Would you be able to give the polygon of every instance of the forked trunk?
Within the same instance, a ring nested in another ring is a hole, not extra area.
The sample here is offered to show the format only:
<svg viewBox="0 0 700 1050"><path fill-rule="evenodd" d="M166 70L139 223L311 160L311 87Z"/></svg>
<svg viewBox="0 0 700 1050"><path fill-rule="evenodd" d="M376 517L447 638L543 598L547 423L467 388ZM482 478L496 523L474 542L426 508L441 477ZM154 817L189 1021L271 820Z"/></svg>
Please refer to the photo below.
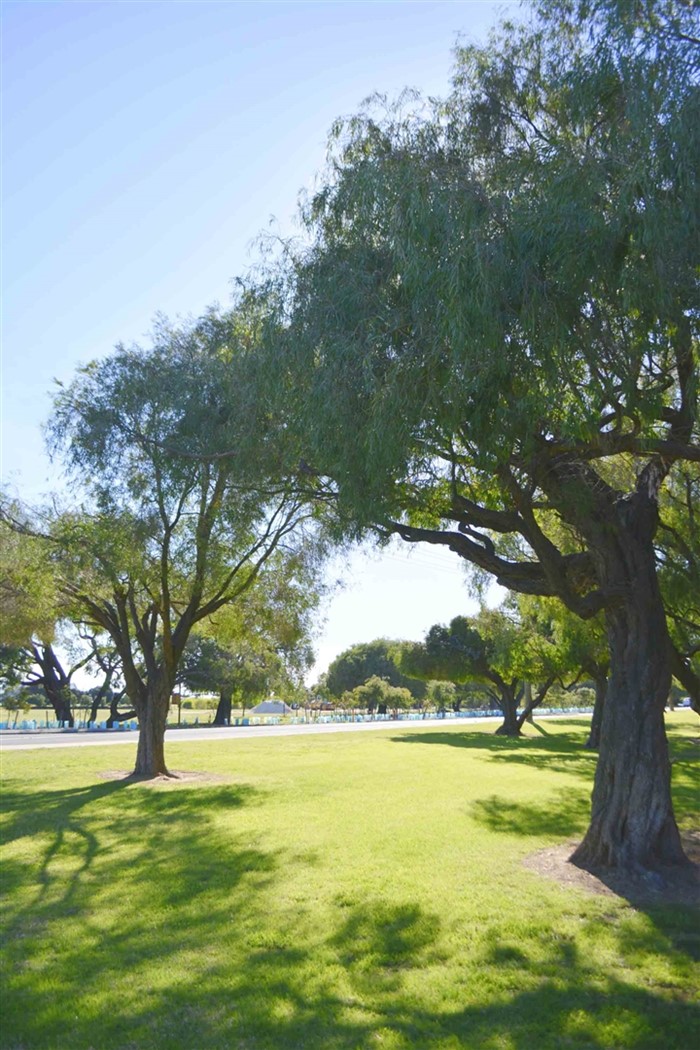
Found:
<svg viewBox="0 0 700 1050"><path fill-rule="evenodd" d="M53 708L55 714L56 720L62 723L67 724L70 728L74 728L74 718L71 706L70 701L66 696L63 688L59 686L54 688L50 682L45 682L44 687L45 692Z"/></svg>
<svg viewBox="0 0 700 1050"><path fill-rule="evenodd" d="M74 716L69 701L62 697L61 696L55 706L55 709L58 720L67 724L70 728L74 728Z"/></svg>
<svg viewBox="0 0 700 1050"><path fill-rule="evenodd" d="M591 823L583 841L571 858L573 862L587 869L612 868L630 873L647 871L686 862L673 812L671 796L671 771L664 725L664 708L671 682L670 647L663 606L655 573L653 547L629 529L608 564L625 572L609 572L621 599L606 612L611 669L602 720L599 757L593 790Z"/></svg>
<svg viewBox="0 0 700 1050"><path fill-rule="evenodd" d="M140 728L134 772L134 776L153 777L161 775L168 776L170 775L165 763L164 752L164 740L170 694L170 689L148 694L146 702L139 714L139 724Z"/></svg>
<svg viewBox="0 0 700 1050"><path fill-rule="evenodd" d="M534 724L533 711L537 709L544 700L551 687L554 683L554 677L549 677L540 687L535 695L532 694L532 686L527 682L524 687L523 694L524 709L517 721L520 730L527 720L530 724Z"/></svg>

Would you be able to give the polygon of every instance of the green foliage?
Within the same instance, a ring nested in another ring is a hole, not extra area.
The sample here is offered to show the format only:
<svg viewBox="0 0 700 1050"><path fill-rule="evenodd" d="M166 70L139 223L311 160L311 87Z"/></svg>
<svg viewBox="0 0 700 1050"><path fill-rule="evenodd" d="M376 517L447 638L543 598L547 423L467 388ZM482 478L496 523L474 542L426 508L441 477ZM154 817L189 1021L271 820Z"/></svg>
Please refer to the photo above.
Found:
<svg viewBox="0 0 700 1050"><path fill-rule="evenodd" d="M357 644L344 651L331 662L325 678L325 687L331 697L339 698L346 692L351 691L373 677L377 677L394 686L408 689L416 699L425 695L425 688L421 683L411 679L400 672L395 660L395 655L401 643L384 639L377 639L370 642Z"/></svg>
<svg viewBox="0 0 700 1050"><path fill-rule="evenodd" d="M23 646L0 645L0 689L4 695L7 690L19 685L28 675L34 664L34 657L30 650Z"/></svg>
<svg viewBox="0 0 700 1050"><path fill-rule="evenodd" d="M558 678L575 678L607 673L610 661L604 623L600 615L588 620L582 620L556 600L520 594L518 598L518 607L525 622L530 624L533 629L531 636L534 640L544 639L545 647L549 642L549 652L544 654L540 643L540 658L555 670Z"/></svg>
<svg viewBox="0 0 700 1050"><path fill-rule="evenodd" d="M351 695L355 701L353 706L370 711L375 711L381 707L386 706L389 690L392 688L386 680L374 675L351 691Z"/></svg>
<svg viewBox="0 0 700 1050"><path fill-rule="evenodd" d="M561 2L534 5L526 25L504 25L487 46L457 49L452 94L440 101L405 94L394 106L380 98L333 129L330 162L320 188L303 210L308 243L285 254L285 267L268 281L283 309L270 326L269 380L315 471L335 493L338 516L350 535L371 528L415 541L442 543L515 591L556 596L585 618L611 602L592 553L606 542L597 525L625 491L636 492L635 471L618 490L610 476L624 455L639 462L641 500L654 455L698 462L697 366L700 122L693 5L648 0L639 19L614 0L592 4ZM563 522L571 537L560 547Z"/></svg>
<svg viewBox="0 0 700 1050"><path fill-rule="evenodd" d="M670 782L660 715L672 678L688 671L669 644L653 561L661 491L674 467L699 463L698 390L700 383L700 78L696 3L548 0L530 7L522 25L503 24L484 47L458 48L450 96L440 100L405 95L393 106L378 98L334 129L328 168L302 213L307 241L290 249L270 283L282 307L273 325L268 369L313 469L335 496L341 530L443 545L515 593L557 598L583 620L605 614L612 668L590 831L577 860L623 867L634 863L681 863L682 851L671 813ZM510 660L504 733L517 733L511 693L526 664L556 650L539 643ZM465 673L470 662L443 645L444 674ZM631 810L613 819L612 794ZM644 782L656 798L644 801L634 786Z"/></svg>
<svg viewBox="0 0 700 1050"><path fill-rule="evenodd" d="M556 675L561 666L561 658L547 625L518 615L518 610L512 605L497 609L482 608L478 615L471 617L455 617L448 626L436 625L430 628L423 643L405 643L399 652L399 668L406 673L427 681L432 679L454 683L480 682L490 684L506 680L539 682Z"/></svg>
<svg viewBox="0 0 700 1050"><path fill-rule="evenodd" d="M660 584L662 589L672 641L695 676L700 677L700 469L690 464L684 469L673 472L662 501L660 530L657 539L657 554Z"/></svg>
<svg viewBox="0 0 700 1050"><path fill-rule="evenodd" d="M478 679L490 681L488 677L493 647L489 645L467 617L455 617L448 626L436 625L430 628L423 643L406 643L400 651L399 666L407 674L426 681L437 680L457 683ZM507 645L502 648L503 655L507 657L508 650Z"/></svg>
<svg viewBox="0 0 700 1050"><path fill-rule="evenodd" d="M31 710L33 698L27 689L16 688L2 694L2 706L9 712L15 713L16 717L19 713L25 713ZM15 717L15 724L18 718Z"/></svg>
<svg viewBox="0 0 700 1050"><path fill-rule="evenodd" d="M396 712L409 710L413 703L413 697L409 689L402 687L388 685L384 695L386 705L389 710Z"/></svg>
<svg viewBox="0 0 700 1050"><path fill-rule="evenodd" d="M315 515L305 507L302 485L290 471L283 431L256 398L255 359L257 321L256 306L242 298L228 314L211 311L201 318L175 328L161 319L155 327L150 348L118 346L111 356L84 367L70 386L58 392L48 432L54 449L62 453L86 506L51 517L50 531L61 558L62 587L80 610L82 618L110 635L119 651L129 696L141 719L158 710L161 729L186 642L195 626L211 620L204 633L240 635L246 612L257 622L246 636L275 637L271 644L287 667L305 665L310 619L318 601L319 587L306 587L320 552L313 526L305 537L300 526ZM247 604L228 624L222 610L246 596Z"/></svg>
<svg viewBox="0 0 700 1050"><path fill-rule="evenodd" d="M54 635L56 621L60 614L60 605L53 565L51 546L40 538L21 531L27 526L20 508L13 501L3 502L0 514L0 643L4 646L17 646L28 645L34 636L49 643Z"/></svg>
<svg viewBox="0 0 700 1050"><path fill-rule="evenodd" d="M426 696L427 704L439 712L443 712L454 708L457 698L457 691L454 683L445 681L436 680L428 681L428 686Z"/></svg>
<svg viewBox="0 0 700 1050"><path fill-rule="evenodd" d="M273 689L278 690L284 688L286 682L281 662L273 650L256 650L243 644L233 649L221 646L212 638L191 635L184 652L178 678L186 687L194 691L210 690L247 705L267 695Z"/></svg>
<svg viewBox="0 0 700 1050"><path fill-rule="evenodd" d="M416 700L409 689L403 687L391 685L386 679L373 675L364 682L353 689L345 692L338 698L334 700L334 706L342 710L356 710L385 713L389 711L396 713L400 710L409 710Z"/></svg>

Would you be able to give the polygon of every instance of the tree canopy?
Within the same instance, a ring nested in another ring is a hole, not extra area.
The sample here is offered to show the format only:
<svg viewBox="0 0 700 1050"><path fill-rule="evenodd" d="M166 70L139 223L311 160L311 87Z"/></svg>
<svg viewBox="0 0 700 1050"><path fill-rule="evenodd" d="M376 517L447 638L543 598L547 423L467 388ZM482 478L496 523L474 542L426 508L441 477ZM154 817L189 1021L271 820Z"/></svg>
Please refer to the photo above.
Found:
<svg viewBox="0 0 700 1050"><path fill-rule="evenodd" d="M41 538L29 535L26 531L23 511L14 500L7 499L4 516L0 520L0 643L4 646L27 646L35 639L50 643L54 635L57 621L61 614L60 601L50 556L50 550Z"/></svg>
<svg viewBox="0 0 700 1050"><path fill-rule="evenodd" d="M214 724L223 724L230 719L233 698L244 707L253 700L262 698L271 691L292 696L303 688L303 679L312 662L312 641L316 630L320 603L326 591L319 569L318 549L307 543L305 548L289 552L277 551L269 560L255 587L246 592L234 605L225 606L214 616L198 625L185 647L178 680L192 690L215 690L220 696Z"/></svg>
<svg viewBox="0 0 700 1050"><path fill-rule="evenodd" d="M398 665L405 674L428 681L439 680L455 683L478 682L486 685L488 693L504 714L504 722L496 732L507 735L519 735L524 721L542 701L554 681L564 670L563 655L547 632L517 617L515 610L489 609L484 608L476 617L455 617L448 626L440 624L431 627L423 643L405 643L400 651ZM526 686L534 682L541 686L518 717L518 705L523 699Z"/></svg>
<svg viewBox="0 0 700 1050"><path fill-rule="evenodd" d="M255 339L255 313L241 305L225 315L211 311L201 319L176 327L160 320L149 348L118 346L112 355L85 367L71 384L57 394L49 429L54 449L61 453L84 503L82 509L50 516L47 528L60 555L63 591L81 608L83 619L109 634L119 652L128 695L140 718L136 773L166 773L163 740L167 711L184 647L194 627L253 590L277 553L303 543L300 526L312 517L301 498L299 481L284 469L284 443L252 394L250 367Z"/></svg>
<svg viewBox="0 0 700 1050"><path fill-rule="evenodd" d="M528 23L502 26L486 47L458 48L451 95L442 101L406 95L394 107L381 100L335 127L329 169L302 212L308 242L289 251L266 291L281 304L273 326L269 364L321 490L334 492L339 518L355 535L368 529L447 547L515 592L556 597L583 619L603 611L612 661L591 826L575 857L579 863L641 869L685 862L672 809L663 708L670 684L671 652L654 555L661 487L684 464L695 470L700 458L697 412L700 123L698 42L693 5L650 0L640 5L554 0L533 5Z"/></svg>
<svg viewBox="0 0 700 1050"><path fill-rule="evenodd" d="M378 677L395 687L406 688L417 698L425 695L425 686L420 682L401 673L394 658L400 643L386 639L376 639L372 641L354 645L340 653L330 664L325 679L325 687L330 695L337 698L363 684L372 677Z"/></svg>

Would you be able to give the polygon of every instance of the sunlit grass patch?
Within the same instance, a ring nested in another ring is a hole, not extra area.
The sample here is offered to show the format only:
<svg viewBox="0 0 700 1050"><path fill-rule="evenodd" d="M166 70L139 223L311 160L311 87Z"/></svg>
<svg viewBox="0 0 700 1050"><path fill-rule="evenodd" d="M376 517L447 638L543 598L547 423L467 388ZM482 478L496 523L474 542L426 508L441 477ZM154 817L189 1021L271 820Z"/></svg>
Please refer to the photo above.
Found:
<svg viewBox="0 0 700 1050"><path fill-rule="evenodd" d="M586 725L575 720L531 728L525 741L503 741L486 726L429 731L396 729L367 734L167 744L170 765L212 777L154 787L104 777L105 770L128 769L131 757L126 747L27 752L4 755L3 838L4 1017L1 1030L4 1050L135 1050L434 1048L634 1047L684 1050L700 1039L697 919L682 907L632 908L623 898L597 896L541 878L520 863L532 851L570 839L585 827L595 757L582 749ZM687 714L670 717L678 820L687 828L697 819L697 726Z"/></svg>

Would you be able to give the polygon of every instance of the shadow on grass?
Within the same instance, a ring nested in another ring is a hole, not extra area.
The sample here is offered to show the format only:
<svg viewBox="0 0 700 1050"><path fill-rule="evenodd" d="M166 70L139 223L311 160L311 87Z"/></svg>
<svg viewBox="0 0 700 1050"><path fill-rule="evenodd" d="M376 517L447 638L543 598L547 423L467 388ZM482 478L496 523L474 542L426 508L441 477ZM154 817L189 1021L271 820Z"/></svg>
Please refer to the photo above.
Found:
<svg viewBox="0 0 700 1050"><path fill-rule="evenodd" d="M377 990L380 986L385 991L398 990L401 985L404 971L422 966L427 961L429 948L437 941L441 926L440 918L413 903L395 905L379 901L368 901L360 907L355 908L330 941L341 963L358 991Z"/></svg>
<svg viewBox="0 0 700 1050"><path fill-rule="evenodd" d="M585 793L569 793L565 796L559 795L545 802L524 804L507 800L495 795L476 801L470 809L470 816L483 826L492 831L514 835L539 837L543 835L565 838L584 833L590 814L589 796Z"/></svg>
<svg viewBox="0 0 700 1050"><path fill-rule="evenodd" d="M265 804L265 795L249 787L230 786L154 791L117 781L78 789L16 793L3 798L8 828L18 848L24 836L41 836L40 867L13 856L5 908L7 927L5 1016L0 1041L4 1050L57 1050L230 1050L371 1050L375 1047L409 1048L553 1050L568 1046L599 1050L612 1046L680 1050L700 1039L700 1010L691 1004L625 981L623 966L667 955L674 963L675 996L690 952L681 942L682 918L676 910L647 930L624 927L614 930L620 960L592 965L586 948L612 936L608 924L588 920L577 935L565 937L542 916L524 918L521 934L504 933L495 914L487 931L461 946L445 915L411 900L387 901L377 895L360 903L337 900L320 923L313 918L315 870L311 853L275 851L221 814ZM478 989L453 984L439 993L443 965L452 982L466 967L466 953L476 956ZM284 899L285 872L295 864L310 890L300 903ZM504 808L485 804L480 815L498 831ZM432 995L424 994L423 981L432 983ZM521 811L507 819L528 819Z"/></svg>
<svg viewBox="0 0 700 1050"><path fill-rule="evenodd" d="M229 881L249 871L273 871L273 859L252 849L238 850L233 857L217 848L217 838L211 827L211 817L220 807L234 808L249 804L257 794L252 788L236 786L192 790L154 791L123 778L82 788L3 793L4 819L1 838L7 844L26 837L47 840L38 867L14 861L4 873L4 888L7 895L30 882L37 888L33 899L13 916L6 927L8 939L22 934L26 922L35 923L78 912L94 895L95 877L128 884L133 871L142 869L151 886L151 902L170 907L196 896L223 876ZM104 804L110 805L106 836ZM119 853L121 859L112 863L109 854ZM191 862L196 855L200 862L195 869Z"/></svg>
<svg viewBox="0 0 700 1050"><path fill-rule="evenodd" d="M595 872L596 876L615 894L646 913L665 938L694 959L700 958L700 913L696 912L688 930L687 908L700 909L700 843L690 835L685 836L686 851L695 864L687 870L666 871L662 874L668 885L661 890L645 881L627 879L610 872ZM399 743L438 744L487 752L493 761L523 764L552 771L574 774L591 785L598 754L582 749L583 734L566 730L566 725L584 726L577 721L557 724L557 731L540 738L526 737L513 739L491 736L482 732L431 732L393 737ZM526 803L495 795L479 799L471 806L470 817L493 832L525 837L546 835L566 841L583 835L590 819L590 790L569 790L549 799ZM682 825L686 823L697 829L697 801L700 796L700 768L696 746L676 729L669 736L669 747L672 760L672 787L675 811Z"/></svg>
<svg viewBox="0 0 700 1050"><path fill-rule="evenodd" d="M86 1015L73 1003L40 1004L33 1017L25 1018L22 1036L34 1050L64 1045L79 1050L94 1046L97 1023L101 1050L223 1050L230 1047L260 1050L367 1050L377 1045L419 1050L434 1046L475 1050L507 1046L515 1050L560 1050L564 1045L599 1050L610 1046L686 1050L700 1033L700 1008L626 982L613 968L603 972L590 965L572 937L559 942L553 932L542 929L552 946L534 956L526 944L502 943L494 933L480 948L480 1001L457 1007L454 994L425 1005L416 982L424 968L439 964L440 920L415 904L393 905L370 902L353 910L323 942L304 942L293 924L277 933L278 943L244 951L230 968L217 961L190 982L159 980L137 997L110 995L111 1009L99 1017ZM145 950L155 937L144 944L132 929L108 940L109 952L117 952L120 962L143 968ZM205 955L223 919L219 914L200 916L196 929L185 930L191 948ZM158 930L158 952L166 959L182 949L182 938L169 928ZM669 951L661 936L644 944L621 944L621 950L643 958L648 950ZM95 974L90 975L85 992L94 994ZM117 975L110 968L101 975L112 983ZM240 917L235 923L237 933L244 933ZM261 900L249 902L255 912ZM57 1031L67 1040L56 1042Z"/></svg>
<svg viewBox="0 0 700 1050"><path fill-rule="evenodd" d="M598 754L584 749L584 724L580 723L579 731L568 732L563 730L552 733L542 731L537 737L527 736L513 738L493 735L479 730L459 732L414 732L392 737L392 742L419 745L441 745L483 752L493 761L517 763L569 774L585 776L592 779ZM534 727L539 730L539 723Z"/></svg>

